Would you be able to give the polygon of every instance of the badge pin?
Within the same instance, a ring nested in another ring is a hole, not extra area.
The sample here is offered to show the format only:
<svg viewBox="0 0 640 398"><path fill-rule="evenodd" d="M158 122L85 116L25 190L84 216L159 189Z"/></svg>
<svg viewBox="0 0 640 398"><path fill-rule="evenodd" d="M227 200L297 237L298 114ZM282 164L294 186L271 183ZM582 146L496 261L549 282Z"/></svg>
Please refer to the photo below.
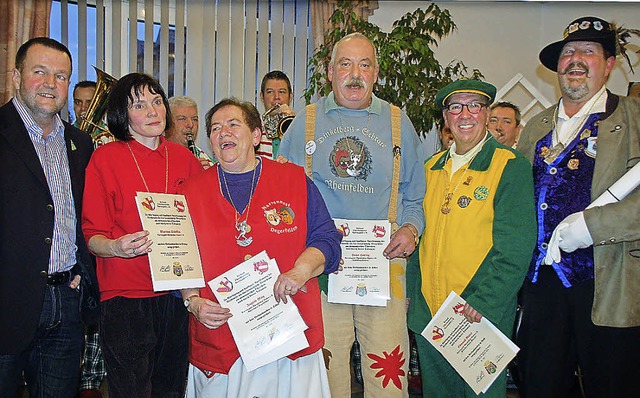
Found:
<svg viewBox="0 0 640 398"><path fill-rule="evenodd" d="M315 153L316 149L316 145L315 141L311 140L307 142L305 146L305 152L307 155L311 155Z"/></svg>
<svg viewBox="0 0 640 398"><path fill-rule="evenodd" d="M485 186L478 186L474 191L474 198L481 201L486 200L489 194L489 189Z"/></svg>
<svg viewBox="0 0 640 398"><path fill-rule="evenodd" d="M589 137L587 140L587 147L585 151L586 155L592 158L595 158L597 153L597 142L598 138L596 137Z"/></svg>
<svg viewBox="0 0 640 398"><path fill-rule="evenodd" d="M461 196L460 196L457 202L457 203L460 208L464 208L468 207L472 200L470 197L463 195Z"/></svg>
<svg viewBox="0 0 640 398"><path fill-rule="evenodd" d="M468 186L470 185L473 178L472 176L468 176L466 180L466 181L462 184Z"/></svg>
<svg viewBox="0 0 640 398"><path fill-rule="evenodd" d="M589 129L584 129L580 135L580 140L582 140L586 138L591 136L592 131Z"/></svg>
<svg viewBox="0 0 640 398"><path fill-rule="evenodd" d="M567 167L571 170L577 170L579 166L579 159L570 159L568 162Z"/></svg>
<svg viewBox="0 0 640 398"><path fill-rule="evenodd" d="M542 147L540 151L540 155L539 156L543 158L547 156L549 153L550 149L548 147L544 146L545 147Z"/></svg>

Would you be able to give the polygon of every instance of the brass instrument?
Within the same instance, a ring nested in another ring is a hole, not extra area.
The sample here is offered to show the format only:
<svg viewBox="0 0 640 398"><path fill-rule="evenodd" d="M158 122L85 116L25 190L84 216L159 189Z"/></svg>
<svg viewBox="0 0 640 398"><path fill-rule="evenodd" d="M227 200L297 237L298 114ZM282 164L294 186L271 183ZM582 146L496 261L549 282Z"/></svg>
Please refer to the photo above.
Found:
<svg viewBox="0 0 640 398"><path fill-rule="evenodd" d="M275 104L262 115L263 122L266 136L270 139L281 139L294 117L290 115L286 115L280 112L280 104Z"/></svg>
<svg viewBox="0 0 640 398"><path fill-rule="evenodd" d="M95 142L98 137L106 132L107 134L109 130L103 127L103 119L107 109L107 100L113 86L118 80L94 66L97 76L97 84L95 93L85 113L77 116L80 121L79 128L89 134Z"/></svg>

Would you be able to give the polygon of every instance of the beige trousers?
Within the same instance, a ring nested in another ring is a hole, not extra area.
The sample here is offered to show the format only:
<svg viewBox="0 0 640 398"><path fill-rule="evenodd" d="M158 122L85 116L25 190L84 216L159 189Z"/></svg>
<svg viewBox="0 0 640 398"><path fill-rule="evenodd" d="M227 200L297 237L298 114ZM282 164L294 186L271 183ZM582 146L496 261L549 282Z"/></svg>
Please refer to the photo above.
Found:
<svg viewBox="0 0 640 398"><path fill-rule="evenodd" d="M406 318L406 285L405 281L406 259L395 259L390 261L391 291L391 300L383 307L328 303L326 294L322 293L322 306L325 337L324 353L332 398L351 398L350 351L356 335L360 344L365 398L381 398L408 397L407 380L409 356L409 347Z"/></svg>

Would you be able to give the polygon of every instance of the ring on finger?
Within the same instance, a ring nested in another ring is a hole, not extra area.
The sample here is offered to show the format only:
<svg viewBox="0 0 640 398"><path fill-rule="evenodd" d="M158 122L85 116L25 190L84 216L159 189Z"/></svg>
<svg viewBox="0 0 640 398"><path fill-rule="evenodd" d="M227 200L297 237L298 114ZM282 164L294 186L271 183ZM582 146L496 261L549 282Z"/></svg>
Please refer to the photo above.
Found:
<svg viewBox="0 0 640 398"><path fill-rule="evenodd" d="M286 287L285 288L286 291L291 291L292 289L292 288L288 286Z"/></svg>
<svg viewBox="0 0 640 398"><path fill-rule="evenodd" d="M136 253L136 248L134 247L132 251L132 252L134 255L138 253Z"/></svg>
<svg viewBox="0 0 640 398"><path fill-rule="evenodd" d="M407 257L408 253L405 251L402 252L403 257Z"/></svg>

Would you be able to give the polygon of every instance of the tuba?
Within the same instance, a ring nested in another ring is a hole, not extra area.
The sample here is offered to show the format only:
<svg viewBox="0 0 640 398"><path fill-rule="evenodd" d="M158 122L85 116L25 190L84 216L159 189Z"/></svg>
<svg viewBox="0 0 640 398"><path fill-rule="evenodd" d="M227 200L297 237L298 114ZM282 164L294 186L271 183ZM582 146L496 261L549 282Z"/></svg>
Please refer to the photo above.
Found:
<svg viewBox="0 0 640 398"><path fill-rule="evenodd" d="M265 112L262 116L265 131L265 135L272 140L277 138L281 139L294 117L290 115L289 116L282 114L279 110L281 104L276 104Z"/></svg>
<svg viewBox="0 0 640 398"><path fill-rule="evenodd" d="M78 116L80 123L78 124L79 128L87 133L93 138L108 130L102 127L102 122L107 109L107 100L113 86L118 80L94 66L94 68L97 74L97 83L96 90L87 110L84 114Z"/></svg>

